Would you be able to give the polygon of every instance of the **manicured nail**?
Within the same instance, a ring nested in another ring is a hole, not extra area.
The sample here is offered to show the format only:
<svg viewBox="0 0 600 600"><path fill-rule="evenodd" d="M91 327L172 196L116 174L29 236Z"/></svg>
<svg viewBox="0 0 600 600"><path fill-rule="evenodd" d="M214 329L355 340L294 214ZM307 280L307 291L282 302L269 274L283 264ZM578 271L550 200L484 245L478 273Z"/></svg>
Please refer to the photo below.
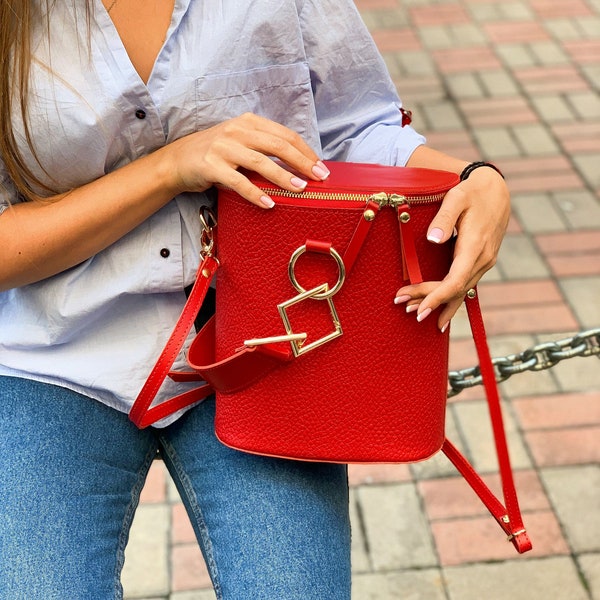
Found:
<svg viewBox="0 0 600 600"><path fill-rule="evenodd" d="M433 228L427 235L427 240L434 243L438 244L442 241L444 234L444 233L441 229L437 228Z"/></svg>
<svg viewBox="0 0 600 600"><path fill-rule="evenodd" d="M450 324L449 320L448 322L444 323L440 329L440 330L442 334L445 333L448 328Z"/></svg>
<svg viewBox="0 0 600 600"><path fill-rule="evenodd" d="M295 176L293 176L290 181L293 186L298 188L303 189L307 186L307 181L305 181Z"/></svg>
<svg viewBox="0 0 600 600"><path fill-rule="evenodd" d="M330 174L330 172L322 161L318 161L312 169L313 174L320 179L324 180L328 178Z"/></svg>
<svg viewBox="0 0 600 600"><path fill-rule="evenodd" d="M411 296L407 295L403 295L395 297L394 302L396 305L401 304L406 302L410 300L411 298Z"/></svg>
<svg viewBox="0 0 600 600"><path fill-rule="evenodd" d="M273 208L275 204L275 202L269 197L265 195L262 195L260 199L261 204L266 208Z"/></svg>
<svg viewBox="0 0 600 600"><path fill-rule="evenodd" d="M432 310L431 308L427 308L417 316L417 320L418 322L422 322L425 319L431 314Z"/></svg>
<svg viewBox="0 0 600 600"><path fill-rule="evenodd" d="M411 313L416 311L417 309L418 311L419 306L418 304L415 304L411 305L407 305L406 308L406 313Z"/></svg>

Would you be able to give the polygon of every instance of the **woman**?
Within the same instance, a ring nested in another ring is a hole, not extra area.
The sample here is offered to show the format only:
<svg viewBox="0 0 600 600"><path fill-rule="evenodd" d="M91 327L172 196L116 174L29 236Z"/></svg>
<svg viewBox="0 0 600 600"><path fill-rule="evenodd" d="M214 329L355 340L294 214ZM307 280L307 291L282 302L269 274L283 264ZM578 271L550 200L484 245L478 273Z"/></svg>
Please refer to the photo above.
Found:
<svg viewBox="0 0 600 600"><path fill-rule="evenodd" d="M238 172L238 166L255 170L286 190L301 191L307 179L322 180L329 175L322 159L429 167L462 173L469 163L434 151L411 127L402 127L400 104L382 61L350 0L268 0L204 2L197 0L84 0L13 2L0 0L1 92L0 317L0 599L121 599L120 574L129 528L149 466L159 450L186 505L219 598L340 599L350 597L350 541L345 468L338 465L307 464L250 456L225 448L213 439L211 402L174 415L145 430L135 429L126 415L180 313L198 261L199 207L212 201L211 187L218 183L230 186L250 202L268 210L273 202ZM467 291L493 263L508 220L508 191L494 168L477 168L446 197L428 232L431 243L443 243L458 229L455 259L447 279L399 289L395 303L409 307L421 321L442 304L438 326L445 329ZM277 157L302 176L294 177L269 157ZM161 391L163 399L179 388L172 382Z"/></svg>

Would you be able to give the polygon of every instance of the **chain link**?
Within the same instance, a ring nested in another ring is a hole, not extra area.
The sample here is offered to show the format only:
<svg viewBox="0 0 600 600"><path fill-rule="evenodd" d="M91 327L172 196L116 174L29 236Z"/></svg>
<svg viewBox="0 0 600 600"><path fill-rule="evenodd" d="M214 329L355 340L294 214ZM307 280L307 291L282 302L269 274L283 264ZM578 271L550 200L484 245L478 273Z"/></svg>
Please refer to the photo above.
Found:
<svg viewBox="0 0 600 600"><path fill-rule="evenodd" d="M529 371L535 372L551 368L560 362L574 357L595 356L600 357L600 327L579 333L569 338L538 344L518 353L492 359L497 382L501 382L518 373ZM482 378L479 366L449 372L449 388L448 397L453 397L465 389L477 386L482 384Z"/></svg>

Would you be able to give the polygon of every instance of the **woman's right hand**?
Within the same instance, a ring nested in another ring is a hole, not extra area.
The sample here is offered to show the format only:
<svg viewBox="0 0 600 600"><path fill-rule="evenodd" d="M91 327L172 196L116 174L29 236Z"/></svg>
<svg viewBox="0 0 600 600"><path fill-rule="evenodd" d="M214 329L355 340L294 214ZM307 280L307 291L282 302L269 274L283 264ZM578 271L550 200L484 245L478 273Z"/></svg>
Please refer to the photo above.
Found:
<svg viewBox="0 0 600 600"><path fill-rule="evenodd" d="M300 175L316 180L325 180L330 173L316 154L297 133L284 126L262 117L250 113L246 113L205 130L194 133L179 139L162 149L162 153L169 160L175 188L180 192L201 192L216 184L227 186L252 203L265 208L273 207L273 201L237 169L241 167L258 173L278 186L290 191L302 191L306 185L305 180L289 172L269 157L278 158Z"/></svg>

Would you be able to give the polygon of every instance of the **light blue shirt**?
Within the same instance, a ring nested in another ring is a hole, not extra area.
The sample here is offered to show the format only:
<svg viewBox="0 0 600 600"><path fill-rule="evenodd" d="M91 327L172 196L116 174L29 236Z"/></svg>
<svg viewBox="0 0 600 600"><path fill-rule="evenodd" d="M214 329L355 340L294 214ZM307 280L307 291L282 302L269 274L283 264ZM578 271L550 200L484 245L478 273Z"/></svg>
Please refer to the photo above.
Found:
<svg viewBox="0 0 600 600"><path fill-rule="evenodd" d="M52 15L49 44L43 28L36 32L30 112L38 157L53 181L39 169L23 141L20 147L30 166L59 192L87 183L186 134L201 130L248 111L273 119L299 132L324 159L403 165L424 139L409 127L401 128L400 101L383 63L351 0L176 0L170 28L147 85L138 76L104 7L96 0L89 39L82 10L76 19L70 2L57 2ZM208 201L204 194L182 194L114 245L79 265L38 283L0 293L0 375L13 375L54 383L80 392L122 411L128 411L176 322L185 301L184 287L192 283L199 258L198 207ZM0 219L9 202L20 201L0 162ZM157 397L158 402L183 390L182 385L168 381ZM173 415L158 424L166 425L179 415ZM175 367L184 367L183 352ZM17 134L23 130L16 115Z"/></svg>

